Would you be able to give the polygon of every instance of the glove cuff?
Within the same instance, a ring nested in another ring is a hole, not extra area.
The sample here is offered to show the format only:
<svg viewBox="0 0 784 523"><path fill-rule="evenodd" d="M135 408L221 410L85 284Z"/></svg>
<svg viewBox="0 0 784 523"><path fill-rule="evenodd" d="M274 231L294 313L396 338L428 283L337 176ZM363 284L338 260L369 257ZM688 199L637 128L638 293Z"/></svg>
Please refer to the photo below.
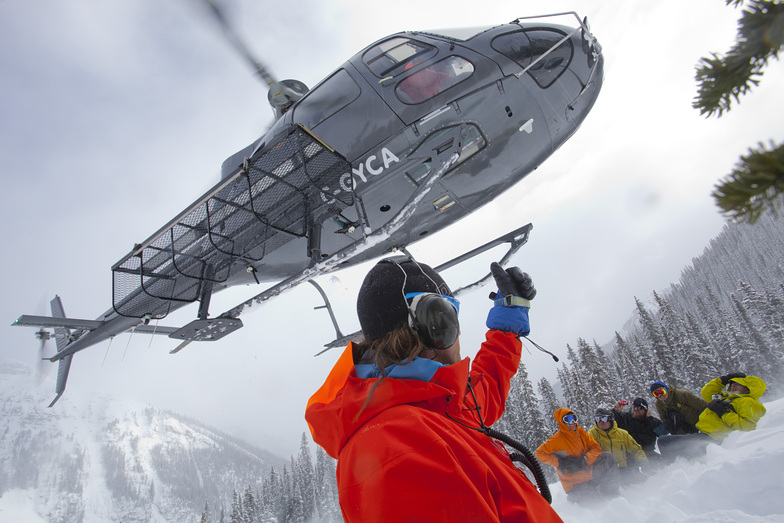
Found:
<svg viewBox="0 0 784 523"><path fill-rule="evenodd" d="M504 297L497 296L494 301L494 306L517 307L526 307L530 308L531 304L530 300L516 296L509 295Z"/></svg>

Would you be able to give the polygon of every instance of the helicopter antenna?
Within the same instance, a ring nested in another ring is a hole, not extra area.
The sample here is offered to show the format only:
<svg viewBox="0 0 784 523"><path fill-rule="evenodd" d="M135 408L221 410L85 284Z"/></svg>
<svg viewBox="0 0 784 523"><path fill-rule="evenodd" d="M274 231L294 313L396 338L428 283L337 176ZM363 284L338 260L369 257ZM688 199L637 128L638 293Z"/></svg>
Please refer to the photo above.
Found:
<svg viewBox="0 0 784 523"><path fill-rule="evenodd" d="M279 81L275 78L264 64L255 58L231 24L222 9L215 0L204 0L212 15L221 27L226 38L245 60L268 87L268 99L276 119L280 117L290 107L307 93L309 89L303 82L290 79Z"/></svg>

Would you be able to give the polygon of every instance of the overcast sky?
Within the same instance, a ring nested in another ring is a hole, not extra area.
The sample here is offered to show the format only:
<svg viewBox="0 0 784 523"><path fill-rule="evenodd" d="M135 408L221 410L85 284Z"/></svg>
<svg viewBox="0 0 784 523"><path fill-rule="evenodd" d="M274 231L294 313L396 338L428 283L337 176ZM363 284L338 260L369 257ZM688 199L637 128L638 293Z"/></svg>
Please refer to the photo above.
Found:
<svg viewBox="0 0 784 523"><path fill-rule="evenodd" d="M227 12L251 48L281 78L297 78L312 86L361 48L396 31L499 24L523 16L573 10L587 17L606 57L604 88L582 128L536 171L497 200L451 228L410 249L422 261L435 265L528 222L535 224L529 242L512 261L531 274L539 291L531 313L534 340L561 356L580 337L606 344L632 315L635 299L667 288L724 224L709 195L716 180L729 173L740 155L759 142L784 139L780 95L784 81L781 63L773 62L759 86L725 117L706 119L690 106L695 93L694 67L701 56L726 51L734 41L738 12L719 0L659 1L603 0L575 2L304 1L287 13L278 1L232 1ZM21 314L48 314L48 299L59 293L69 316L93 319L111 306L111 265L217 182L221 161L260 136L272 120L263 87L228 46L198 0L72 0L68 1L6 0L0 3L0 166L5 196L2 208L2 318L7 326ZM217 343L193 343L177 355L167 354L177 343L164 337L122 336L75 355L68 388L133 398L193 416L287 457L298 448L306 399L319 386L340 351L313 357L335 335L314 289L306 284L242 317L245 328ZM344 333L358 329L354 305L359 284L370 264L320 278L333 301ZM489 287L461 299L462 353L472 356L483 338ZM32 329L1 327L0 355L36 365L37 345ZM555 378L556 364L536 350L523 357L533 378ZM246 288L215 295L209 312L218 314L260 289ZM447 272L446 279L455 288L488 267L489 258L474 266ZM160 323L177 327L195 318L194 305Z"/></svg>

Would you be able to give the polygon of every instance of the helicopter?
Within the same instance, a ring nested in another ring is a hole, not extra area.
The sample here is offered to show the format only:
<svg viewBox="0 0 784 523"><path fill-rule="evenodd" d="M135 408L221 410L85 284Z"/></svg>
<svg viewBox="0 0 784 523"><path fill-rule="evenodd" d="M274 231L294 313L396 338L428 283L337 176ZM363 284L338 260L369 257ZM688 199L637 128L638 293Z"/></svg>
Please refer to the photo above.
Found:
<svg viewBox="0 0 784 523"><path fill-rule="evenodd" d="M193 341L216 341L244 326L239 316L298 284L309 281L320 293L335 329L336 339L325 347L339 346L359 334L342 334L327 297L313 278L400 250L450 225L499 196L537 168L579 128L596 101L603 82L603 50L584 20L574 12L518 18L509 23L490 27L401 32L382 38L355 54L311 89L297 80L278 80L251 54L218 8L210 4L227 37L269 87L268 100L276 120L265 134L222 162L220 181L143 242L138 243L112 266L112 307L94 320L67 318L59 295L51 301L52 316L21 315L12 325L37 327L36 336L43 343L54 337L58 352L47 359L59 364L53 407L64 392L73 354L125 332L165 335L181 342L172 352L176 353ZM533 225L527 224L434 268L443 271L496 246L508 243L502 264L527 241ZM232 286L278 282L217 316L208 313L212 294ZM198 302L196 319L180 328L156 325L174 310ZM487 280L490 274L456 291L455 295Z"/></svg>

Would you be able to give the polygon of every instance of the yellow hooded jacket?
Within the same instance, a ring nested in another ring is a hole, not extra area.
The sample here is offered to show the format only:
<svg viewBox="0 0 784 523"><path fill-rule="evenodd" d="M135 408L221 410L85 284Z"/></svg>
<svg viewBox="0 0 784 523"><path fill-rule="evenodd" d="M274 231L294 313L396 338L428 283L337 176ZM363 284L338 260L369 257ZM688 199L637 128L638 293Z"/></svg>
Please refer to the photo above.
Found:
<svg viewBox="0 0 784 523"><path fill-rule="evenodd" d="M645 453L639 445L626 430L617 427L617 422L613 421L610 429L606 431L598 427L596 423L588 430L588 434L599 444L603 451L611 452L618 462L619 467L623 468L627 466L627 452L633 455L635 462L648 461Z"/></svg>
<svg viewBox="0 0 784 523"><path fill-rule="evenodd" d="M712 380L701 389L701 396L708 402L712 401L713 395L717 394L721 396L722 400L729 401L732 409L720 417L714 412L706 408L701 414L696 426L702 432L709 435L715 439L722 441L734 430L750 431L755 430L759 419L766 413L766 409L759 400L766 390L766 384L762 379L754 376L749 376L742 378L734 378L733 381L749 388L749 394L730 394L724 390L725 386L718 377Z"/></svg>

